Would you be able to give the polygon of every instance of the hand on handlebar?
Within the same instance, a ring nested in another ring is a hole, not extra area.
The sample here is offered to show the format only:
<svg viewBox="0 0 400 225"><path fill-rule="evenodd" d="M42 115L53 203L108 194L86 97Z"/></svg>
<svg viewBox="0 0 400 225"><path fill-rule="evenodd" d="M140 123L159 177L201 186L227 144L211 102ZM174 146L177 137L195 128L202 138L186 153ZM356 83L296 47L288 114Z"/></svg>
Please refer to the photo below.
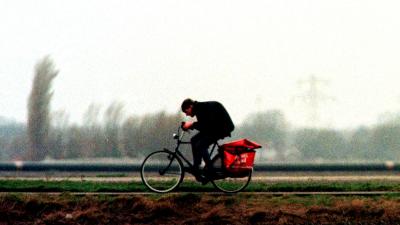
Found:
<svg viewBox="0 0 400 225"><path fill-rule="evenodd" d="M181 128L185 131L190 130L188 129L192 129L193 123L194 122L182 122Z"/></svg>

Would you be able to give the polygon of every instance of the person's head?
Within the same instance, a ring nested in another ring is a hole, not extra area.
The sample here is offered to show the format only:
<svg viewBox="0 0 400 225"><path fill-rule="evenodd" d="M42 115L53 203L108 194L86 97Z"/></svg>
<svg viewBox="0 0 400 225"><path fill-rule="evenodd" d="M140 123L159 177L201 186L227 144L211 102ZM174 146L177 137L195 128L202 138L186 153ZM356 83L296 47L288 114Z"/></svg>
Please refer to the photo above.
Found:
<svg viewBox="0 0 400 225"><path fill-rule="evenodd" d="M188 98L184 100L181 106L182 111L187 115L185 116L189 116L194 117L194 115L193 108L195 100L194 102L192 99Z"/></svg>

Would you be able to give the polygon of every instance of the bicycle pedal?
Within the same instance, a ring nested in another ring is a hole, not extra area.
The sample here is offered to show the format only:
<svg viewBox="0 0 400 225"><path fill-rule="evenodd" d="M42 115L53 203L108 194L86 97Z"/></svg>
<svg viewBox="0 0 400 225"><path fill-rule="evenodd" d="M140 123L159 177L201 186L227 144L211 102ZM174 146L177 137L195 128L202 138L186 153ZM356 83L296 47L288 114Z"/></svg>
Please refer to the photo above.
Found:
<svg viewBox="0 0 400 225"><path fill-rule="evenodd" d="M196 181L197 181L202 183L208 180L208 178L207 180L204 176L200 175L196 175L198 176L195 176Z"/></svg>
<svg viewBox="0 0 400 225"><path fill-rule="evenodd" d="M210 180L206 179L201 182L202 185L206 185L209 181Z"/></svg>

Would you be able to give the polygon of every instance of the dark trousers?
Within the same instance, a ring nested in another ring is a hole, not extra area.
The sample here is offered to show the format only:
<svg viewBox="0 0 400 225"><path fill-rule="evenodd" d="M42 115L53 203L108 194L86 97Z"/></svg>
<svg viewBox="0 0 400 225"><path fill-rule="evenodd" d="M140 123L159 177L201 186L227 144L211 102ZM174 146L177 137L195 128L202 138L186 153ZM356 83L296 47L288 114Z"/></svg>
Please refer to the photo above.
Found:
<svg viewBox="0 0 400 225"><path fill-rule="evenodd" d="M205 162L206 165L209 169L212 166L209 152L208 151L209 146L216 142L219 139L205 135L200 132L191 138L191 142L193 155L193 159L194 169L198 169L201 163L202 158Z"/></svg>

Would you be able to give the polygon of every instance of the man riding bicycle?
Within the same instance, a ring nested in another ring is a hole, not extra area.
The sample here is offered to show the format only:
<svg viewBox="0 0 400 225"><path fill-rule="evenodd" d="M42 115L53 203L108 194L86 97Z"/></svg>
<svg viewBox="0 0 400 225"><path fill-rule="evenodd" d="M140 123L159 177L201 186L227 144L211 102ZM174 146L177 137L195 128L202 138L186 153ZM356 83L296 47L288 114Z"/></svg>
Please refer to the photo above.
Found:
<svg viewBox="0 0 400 225"><path fill-rule="evenodd" d="M201 159L203 159L206 165L206 173L213 173L213 167L208 150L209 146L219 140L229 136L234 129L234 125L228 113L222 104L216 101L198 102L189 98L184 100L181 106L183 112L188 116L192 117L196 116L197 120L196 122L184 122L181 128L185 130L192 129L197 129L199 132L191 138L191 143L193 155L194 167L195 171L193 171L197 180L202 182L206 182L203 177L201 177L199 168L201 163Z"/></svg>

